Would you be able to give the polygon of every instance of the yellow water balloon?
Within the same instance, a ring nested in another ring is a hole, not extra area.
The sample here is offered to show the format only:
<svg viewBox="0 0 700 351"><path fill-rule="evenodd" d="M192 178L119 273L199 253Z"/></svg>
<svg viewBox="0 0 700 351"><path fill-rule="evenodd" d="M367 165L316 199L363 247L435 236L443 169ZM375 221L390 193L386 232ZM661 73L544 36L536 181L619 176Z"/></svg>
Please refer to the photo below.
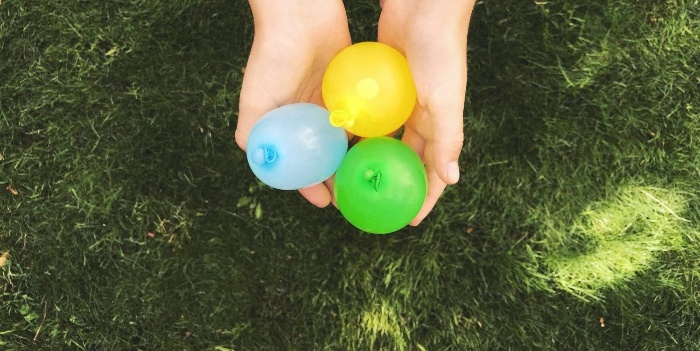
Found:
<svg viewBox="0 0 700 351"><path fill-rule="evenodd" d="M386 135L400 128L409 117L416 103L416 90L406 58L399 52L390 46L376 42L361 42L345 48L333 58L325 72L322 83L322 92L323 100L330 113L331 123L337 127L342 127L352 134L364 137L372 137Z"/></svg>

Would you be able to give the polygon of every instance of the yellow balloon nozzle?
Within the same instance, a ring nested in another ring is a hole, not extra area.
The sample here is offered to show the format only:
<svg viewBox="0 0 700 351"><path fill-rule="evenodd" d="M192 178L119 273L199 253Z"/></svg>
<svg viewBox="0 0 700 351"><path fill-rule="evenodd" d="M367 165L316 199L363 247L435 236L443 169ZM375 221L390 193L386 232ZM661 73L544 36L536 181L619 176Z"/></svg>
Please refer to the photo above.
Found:
<svg viewBox="0 0 700 351"><path fill-rule="evenodd" d="M354 120L347 111L341 110L334 110L330 115L330 123L335 127L351 128L354 124Z"/></svg>

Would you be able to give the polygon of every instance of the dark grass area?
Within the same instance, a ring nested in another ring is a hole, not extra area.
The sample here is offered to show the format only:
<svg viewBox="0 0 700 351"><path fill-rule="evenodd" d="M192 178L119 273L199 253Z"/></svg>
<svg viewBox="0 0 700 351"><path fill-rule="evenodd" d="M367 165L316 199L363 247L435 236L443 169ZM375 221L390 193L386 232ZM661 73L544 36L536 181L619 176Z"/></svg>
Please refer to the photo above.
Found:
<svg viewBox="0 0 700 351"><path fill-rule="evenodd" d="M366 235L348 225L334 209L316 210L295 193L274 191L257 183L233 140L240 83L252 37L252 19L245 1L112 2L3 0L0 11L0 252L9 252L0 279L0 348L11 350L42 349L129 350L443 350L536 349L695 350L700 342L700 237L698 189L700 185L700 6L692 1L603 2L599 3L488 1L477 4L470 34L469 85L461 182L450 188L424 225L387 236ZM370 0L346 2L354 41L376 39L377 4Z"/></svg>

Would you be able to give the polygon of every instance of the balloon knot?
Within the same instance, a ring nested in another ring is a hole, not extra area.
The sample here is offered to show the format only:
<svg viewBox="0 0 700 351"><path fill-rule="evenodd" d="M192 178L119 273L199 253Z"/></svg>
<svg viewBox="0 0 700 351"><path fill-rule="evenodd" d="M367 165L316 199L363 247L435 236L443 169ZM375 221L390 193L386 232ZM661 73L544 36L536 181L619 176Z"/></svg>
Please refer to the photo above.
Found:
<svg viewBox="0 0 700 351"><path fill-rule="evenodd" d="M379 187L381 182L381 172L376 171L369 169L365 171L364 175L364 179L367 181L372 183L375 191L379 191Z"/></svg>
<svg viewBox="0 0 700 351"><path fill-rule="evenodd" d="M257 165L261 166L267 163L271 163L275 161L277 157L276 152L272 148L268 147L259 147L253 151L252 158L253 163L257 164Z"/></svg>
<svg viewBox="0 0 700 351"><path fill-rule="evenodd" d="M334 110L330 115L330 122L334 127L338 127L351 128L354 124L354 120L347 111L341 110Z"/></svg>

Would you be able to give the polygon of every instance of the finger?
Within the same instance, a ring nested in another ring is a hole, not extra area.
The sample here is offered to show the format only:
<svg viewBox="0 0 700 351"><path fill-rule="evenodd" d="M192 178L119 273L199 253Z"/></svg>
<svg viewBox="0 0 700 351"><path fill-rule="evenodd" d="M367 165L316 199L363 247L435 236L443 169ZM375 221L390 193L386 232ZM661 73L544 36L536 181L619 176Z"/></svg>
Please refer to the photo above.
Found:
<svg viewBox="0 0 700 351"><path fill-rule="evenodd" d="M446 187L446 185L438 175L433 170L429 170L427 175L428 181L428 189L426 199L422 207L416 216L408 225L415 226L420 224L427 216L432 210Z"/></svg>
<svg viewBox="0 0 700 351"><path fill-rule="evenodd" d="M424 152L426 144L425 139L420 135L410 128L406 127L402 136L401 141L408 145L423 161L424 158Z"/></svg>
<svg viewBox="0 0 700 351"><path fill-rule="evenodd" d="M334 179L335 175L332 175L329 179L324 182L324 183L328 190L331 197L331 204L336 208L338 208L337 202L335 197L334 188Z"/></svg>
<svg viewBox="0 0 700 351"><path fill-rule="evenodd" d="M309 187L303 188L298 190L301 195L305 198L312 204L320 208L326 207L331 201L331 195L328 189L325 184L321 183Z"/></svg>

